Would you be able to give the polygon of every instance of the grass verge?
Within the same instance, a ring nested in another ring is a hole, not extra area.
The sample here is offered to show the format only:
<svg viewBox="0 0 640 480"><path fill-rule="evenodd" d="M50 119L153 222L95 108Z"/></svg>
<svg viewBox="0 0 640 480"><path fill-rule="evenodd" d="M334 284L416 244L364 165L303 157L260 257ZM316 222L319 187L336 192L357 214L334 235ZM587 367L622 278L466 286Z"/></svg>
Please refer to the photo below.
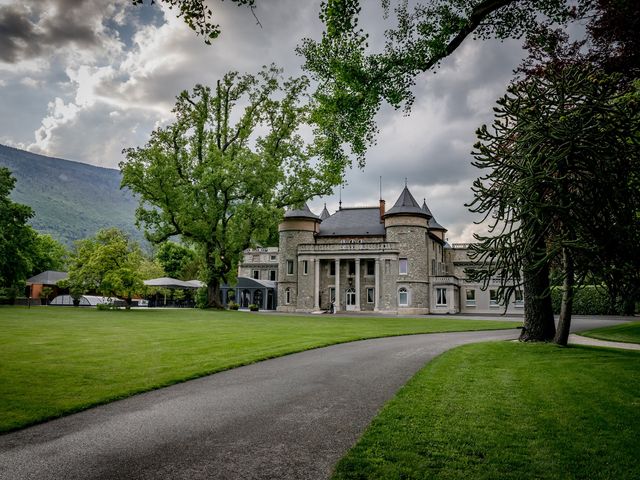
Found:
<svg viewBox="0 0 640 480"><path fill-rule="evenodd" d="M640 343L640 322L632 322L623 324L596 329L585 332L581 332L580 335L604 340L631 343Z"/></svg>
<svg viewBox="0 0 640 480"><path fill-rule="evenodd" d="M428 364L387 404L356 445L337 465L333 479L558 479L640 479L640 464L637 459L640 443L640 353L587 347L562 348L545 344L524 344L506 342L469 345L449 351Z"/></svg>
<svg viewBox="0 0 640 480"><path fill-rule="evenodd" d="M178 310L99 311L92 309L53 307L30 308L13 307L0 309L0 432L11 430L141 392L242 365L307 349L360 339L396 335L439 332L512 328L521 322L479 321L421 318L370 318L331 316L300 317L230 312L218 312L187 309Z"/></svg>

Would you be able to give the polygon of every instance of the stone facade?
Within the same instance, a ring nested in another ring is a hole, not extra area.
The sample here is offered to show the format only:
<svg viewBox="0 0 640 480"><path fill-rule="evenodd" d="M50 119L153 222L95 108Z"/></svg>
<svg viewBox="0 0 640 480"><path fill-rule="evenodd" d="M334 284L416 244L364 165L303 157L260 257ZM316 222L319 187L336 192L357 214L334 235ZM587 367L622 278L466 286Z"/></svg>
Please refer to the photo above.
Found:
<svg viewBox="0 0 640 480"><path fill-rule="evenodd" d="M473 265L468 256L468 245L449 245L445 239L446 229L438 224L425 202L420 207L406 187L396 202L388 212L382 199L377 207L341 208L331 216L325 208L320 216L313 214L305 204L303 209L288 211L279 227L280 243L277 253L277 310L285 312L308 312L326 310L399 314L450 314L459 313L502 314L505 307L492 302L498 286L483 291L479 284L466 280L465 269ZM255 270L255 255L261 251L247 250L240 272ZM512 301L506 313L523 313L522 301Z"/></svg>

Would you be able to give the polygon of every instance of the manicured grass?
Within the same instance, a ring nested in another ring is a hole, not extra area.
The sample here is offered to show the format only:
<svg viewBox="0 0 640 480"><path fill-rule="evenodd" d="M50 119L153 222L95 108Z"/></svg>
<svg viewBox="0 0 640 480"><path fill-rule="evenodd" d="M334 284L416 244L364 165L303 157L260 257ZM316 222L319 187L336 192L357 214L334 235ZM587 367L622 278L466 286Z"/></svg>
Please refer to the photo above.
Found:
<svg viewBox="0 0 640 480"><path fill-rule="evenodd" d="M516 479L640 479L640 416L640 352L584 347L562 348L546 344L525 344L502 342L470 345L451 350L428 364L384 408L357 444L338 464L333 479Z"/></svg>
<svg viewBox="0 0 640 480"><path fill-rule="evenodd" d="M300 317L230 312L218 312L186 309L176 310L99 311L92 309L53 307L26 308L25 307L0 308L0 431L7 431L119 398L252 362L320 346L366 338L405 334L505 328L512 328L521 322L478 321L417 318L354 318L328 315Z"/></svg>
<svg viewBox="0 0 640 480"><path fill-rule="evenodd" d="M631 343L640 343L640 322L634 322L596 329L580 333L581 335L604 340Z"/></svg>

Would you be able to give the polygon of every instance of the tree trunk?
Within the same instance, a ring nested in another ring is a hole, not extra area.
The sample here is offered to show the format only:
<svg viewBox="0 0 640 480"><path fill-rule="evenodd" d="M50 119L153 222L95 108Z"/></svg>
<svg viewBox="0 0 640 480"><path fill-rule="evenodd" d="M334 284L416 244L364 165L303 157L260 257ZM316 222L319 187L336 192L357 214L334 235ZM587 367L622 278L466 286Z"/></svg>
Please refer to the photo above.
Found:
<svg viewBox="0 0 640 480"><path fill-rule="evenodd" d="M559 345L565 346L567 345L571 322L573 301L574 297L574 262L571 254L565 246L562 251L564 271L563 291L561 308L557 331L553 341Z"/></svg>
<svg viewBox="0 0 640 480"><path fill-rule="evenodd" d="M209 278L207 282L207 307L210 308L222 309L223 306L220 300L220 283L218 278Z"/></svg>
<svg viewBox="0 0 640 480"><path fill-rule="evenodd" d="M523 273L524 289L524 325L519 341L541 341L545 342L553 339L555 334L555 325L549 287L549 272L547 266L535 271L525 268Z"/></svg>

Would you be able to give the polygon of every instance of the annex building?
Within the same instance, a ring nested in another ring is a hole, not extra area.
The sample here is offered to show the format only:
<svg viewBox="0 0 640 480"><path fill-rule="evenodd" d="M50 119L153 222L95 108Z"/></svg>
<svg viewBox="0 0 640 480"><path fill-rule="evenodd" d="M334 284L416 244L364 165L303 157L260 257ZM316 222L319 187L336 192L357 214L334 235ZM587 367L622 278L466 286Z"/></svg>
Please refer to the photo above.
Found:
<svg viewBox="0 0 640 480"><path fill-rule="evenodd" d="M497 288L483 291L480 285L466 280L465 269L474 266L468 256L468 244L448 244L445 235L447 230L438 223L426 204L419 205L406 186L392 208L386 211L384 199L374 207L342 208L331 215L325 207L319 216L310 211L306 204L300 209L287 211L279 228L279 248L248 249L239 268L239 276L275 283L278 312L309 312L327 310L357 312L378 312L394 314L461 313L501 314L505 308L497 303ZM507 313L523 313L522 295L520 291L508 307Z"/></svg>

